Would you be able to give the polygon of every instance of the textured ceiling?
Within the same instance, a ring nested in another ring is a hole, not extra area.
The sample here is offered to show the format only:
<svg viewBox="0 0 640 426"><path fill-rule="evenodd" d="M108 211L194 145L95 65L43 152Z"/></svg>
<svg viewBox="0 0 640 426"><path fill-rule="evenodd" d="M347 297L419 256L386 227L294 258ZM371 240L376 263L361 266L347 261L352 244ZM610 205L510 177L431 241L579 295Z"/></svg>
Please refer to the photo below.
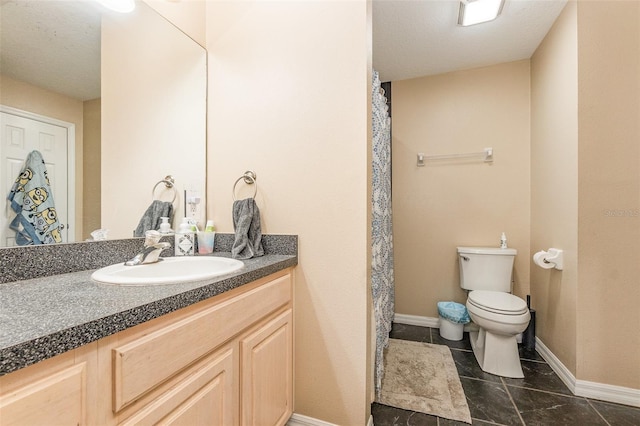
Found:
<svg viewBox="0 0 640 426"><path fill-rule="evenodd" d="M78 1L3 0L0 12L0 71L6 75L81 100L86 100L100 97L100 26L101 16L96 2Z"/></svg>
<svg viewBox="0 0 640 426"><path fill-rule="evenodd" d="M500 16L491 22L468 27L457 26L459 0L373 0L373 66L379 73L382 81L400 80L530 58L548 31L566 3L566 0L507 0Z"/></svg>
<svg viewBox="0 0 640 426"><path fill-rule="evenodd" d="M457 26L458 0L373 0L373 64L383 81L399 80L529 58L535 50L565 5L566 0L507 0L500 17L492 22L464 28ZM93 1L72 1L2 0L1 18L0 69L2 73L81 100L100 97L100 15Z"/></svg>

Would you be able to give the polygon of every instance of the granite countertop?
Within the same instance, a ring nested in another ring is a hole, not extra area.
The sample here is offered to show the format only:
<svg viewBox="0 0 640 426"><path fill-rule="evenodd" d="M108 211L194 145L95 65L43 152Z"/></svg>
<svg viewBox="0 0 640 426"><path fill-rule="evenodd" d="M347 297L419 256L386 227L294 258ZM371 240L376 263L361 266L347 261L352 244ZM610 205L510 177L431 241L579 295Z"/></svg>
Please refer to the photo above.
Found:
<svg viewBox="0 0 640 426"><path fill-rule="evenodd" d="M297 264L297 254L267 254L261 257L244 260L245 266L239 271L204 281L154 286L121 286L96 283L90 279L93 269L0 284L0 376L97 340L225 292ZM229 257L230 253L216 252L212 255Z"/></svg>

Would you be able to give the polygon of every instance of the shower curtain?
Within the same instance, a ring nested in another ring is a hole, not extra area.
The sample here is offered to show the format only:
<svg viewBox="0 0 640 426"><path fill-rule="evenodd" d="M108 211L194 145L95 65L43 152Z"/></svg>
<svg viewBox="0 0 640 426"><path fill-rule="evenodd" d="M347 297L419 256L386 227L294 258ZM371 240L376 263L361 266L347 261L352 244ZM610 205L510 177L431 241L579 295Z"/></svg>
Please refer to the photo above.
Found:
<svg viewBox="0 0 640 426"><path fill-rule="evenodd" d="M387 346L394 313L393 243L392 238L391 203L391 138L390 129L391 123L385 98L378 74L375 70L373 74L372 101L372 128L373 132L372 175L372 293L376 335L375 372L375 388L377 396L380 390L384 371L383 362L384 350Z"/></svg>

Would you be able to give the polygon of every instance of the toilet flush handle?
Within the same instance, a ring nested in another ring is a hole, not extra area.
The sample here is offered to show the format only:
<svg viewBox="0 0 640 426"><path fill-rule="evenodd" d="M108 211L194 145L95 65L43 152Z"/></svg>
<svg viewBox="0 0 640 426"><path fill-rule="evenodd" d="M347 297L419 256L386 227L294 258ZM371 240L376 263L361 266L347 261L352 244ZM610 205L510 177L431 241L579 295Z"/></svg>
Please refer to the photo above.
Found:
<svg viewBox="0 0 640 426"><path fill-rule="evenodd" d="M469 257L462 255L459 256L465 261L469 261L470 259Z"/></svg>

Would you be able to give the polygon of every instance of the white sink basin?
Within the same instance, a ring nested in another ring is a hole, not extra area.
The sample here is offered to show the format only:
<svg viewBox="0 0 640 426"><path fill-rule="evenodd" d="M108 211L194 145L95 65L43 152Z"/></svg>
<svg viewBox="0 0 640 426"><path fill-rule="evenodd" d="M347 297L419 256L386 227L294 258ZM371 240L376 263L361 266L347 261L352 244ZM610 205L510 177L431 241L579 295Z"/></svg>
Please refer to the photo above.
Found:
<svg viewBox="0 0 640 426"><path fill-rule="evenodd" d="M91 277L94 282L131 286L160 285L204 280L236 271L244 266L243 262L234 259L208 256L190 257L174 257L164 258L156 263L128 266L121 263L102 268L94 272Z"/></svg>

